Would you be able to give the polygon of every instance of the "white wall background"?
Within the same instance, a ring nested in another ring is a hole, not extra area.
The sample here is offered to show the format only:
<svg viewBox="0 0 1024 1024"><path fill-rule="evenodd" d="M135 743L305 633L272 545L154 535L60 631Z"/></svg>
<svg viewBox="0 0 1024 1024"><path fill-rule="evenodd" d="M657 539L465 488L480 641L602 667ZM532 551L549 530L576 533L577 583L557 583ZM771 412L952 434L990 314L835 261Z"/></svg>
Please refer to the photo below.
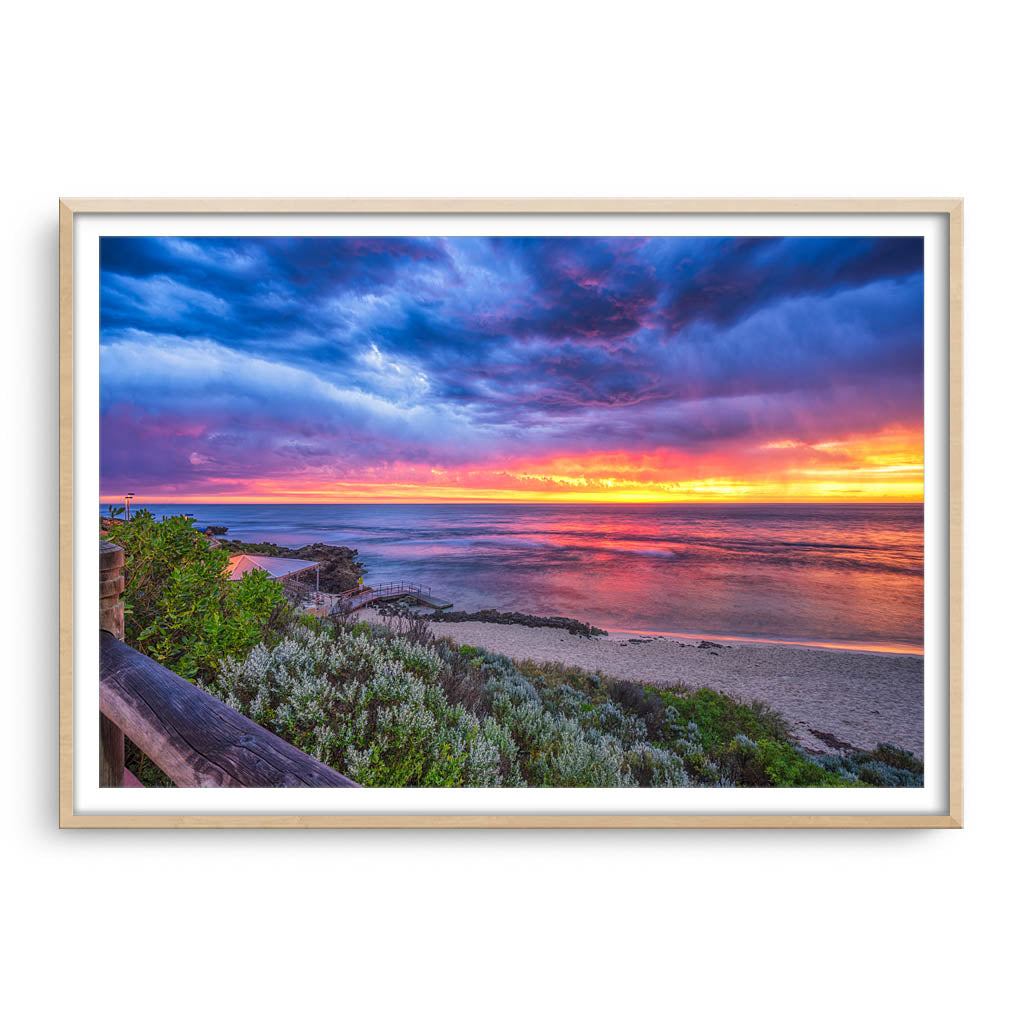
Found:
<svg viewBox="0 0 1024 1024"><path fill-rule="evenodd" d="M110 1014L143 1021L461 1018L487 1019L936 1020L1001 1017L1019 959L1020 655L1021 422L1020 9L1004 3L969 3L597 3L194 3L20 4L6 11L2 47L3 300L5 485L4 799L5 803L4 1000L19 1020ZM967 205L967 830L932 834L463 834L59 833L56 829L56 456L57 196L67 195L966 195Z"/></svg>

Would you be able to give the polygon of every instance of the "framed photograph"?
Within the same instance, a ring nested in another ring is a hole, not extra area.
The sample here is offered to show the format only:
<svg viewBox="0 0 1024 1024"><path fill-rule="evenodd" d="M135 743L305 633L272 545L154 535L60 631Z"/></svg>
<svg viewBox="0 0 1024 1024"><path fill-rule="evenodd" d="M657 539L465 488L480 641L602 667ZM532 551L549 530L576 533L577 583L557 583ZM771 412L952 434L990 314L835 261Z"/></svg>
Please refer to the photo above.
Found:
<svg viewBox="0 0 1024 1024"><path fill-rule="evenodd" d="M68 199L60 203L60 821L61 827L962 828L961 473L962 201L954 199L533 200Z"/></svg>

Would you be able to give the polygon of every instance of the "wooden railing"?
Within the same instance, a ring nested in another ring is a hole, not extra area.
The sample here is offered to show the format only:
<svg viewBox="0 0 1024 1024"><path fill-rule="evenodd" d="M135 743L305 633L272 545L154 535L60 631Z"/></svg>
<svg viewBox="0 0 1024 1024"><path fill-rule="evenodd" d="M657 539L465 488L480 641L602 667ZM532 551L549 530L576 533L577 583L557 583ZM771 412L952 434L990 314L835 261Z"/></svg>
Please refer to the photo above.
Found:
<svg viewBox="0 0 1024 1024"><path fill-rule="evenodd" d="M114 545L101 540L100 569L100 786L117 787L124 785L124 736L132 740L176 785L184 787L356 787L356 783L299 750L173 672L123 643L123 551Z"/></svg>

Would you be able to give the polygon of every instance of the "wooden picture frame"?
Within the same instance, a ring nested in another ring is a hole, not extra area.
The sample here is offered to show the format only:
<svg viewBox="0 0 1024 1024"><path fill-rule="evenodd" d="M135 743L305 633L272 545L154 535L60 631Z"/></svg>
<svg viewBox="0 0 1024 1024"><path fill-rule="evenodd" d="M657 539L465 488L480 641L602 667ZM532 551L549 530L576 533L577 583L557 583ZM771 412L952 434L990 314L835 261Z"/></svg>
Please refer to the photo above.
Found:
<svg viewBox="0 0 1024 1024"><path fill-rule="evenodd" d="M781 199L400 199L263 199L209 198L141 199L68 198L60 201L60 576L59 609L60 698L59 751L60 767L59 822L63 828L629 828L658 829L693 828L959 828L963 826L962 673L962 381L963 200L939 198ZM513 216L535 214L622 215L656 214L715 215L932 215L943 219L948 236L948 440L948 495L928 496L928 501L948 502L948 724L946 804L936 813L856 814L756 813L732 814L510 813L476 814L167 813L98 813L75 808L75 686L94 686L94 679L75 679L75 474L75 267L76 219L92 215L170 215L497 214Z"/></svg>

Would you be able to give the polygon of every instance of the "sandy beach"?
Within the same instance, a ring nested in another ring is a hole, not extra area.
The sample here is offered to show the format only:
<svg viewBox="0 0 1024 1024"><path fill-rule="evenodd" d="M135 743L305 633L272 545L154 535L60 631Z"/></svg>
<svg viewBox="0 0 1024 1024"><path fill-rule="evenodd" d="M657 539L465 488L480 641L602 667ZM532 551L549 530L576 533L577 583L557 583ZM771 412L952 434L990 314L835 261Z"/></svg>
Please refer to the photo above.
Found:
<svg viewBox="0 0 1024 1024"><path fill-rule="evenodd" d="M617 634L590 638L573 635L562 629L471 622L431 624L434 634L518 659L555 662L665 687L711 688L743 701L761 700L791 723L794 738L810 752L839 752L844 744L861 749L873 749L879 742L892 743L923 756L923 660L920 656L879 654L775 644L736 644L720 647L699 648L698 641L653 636ZM370 622L380 621L373 611L361 615Z"/></svg>

